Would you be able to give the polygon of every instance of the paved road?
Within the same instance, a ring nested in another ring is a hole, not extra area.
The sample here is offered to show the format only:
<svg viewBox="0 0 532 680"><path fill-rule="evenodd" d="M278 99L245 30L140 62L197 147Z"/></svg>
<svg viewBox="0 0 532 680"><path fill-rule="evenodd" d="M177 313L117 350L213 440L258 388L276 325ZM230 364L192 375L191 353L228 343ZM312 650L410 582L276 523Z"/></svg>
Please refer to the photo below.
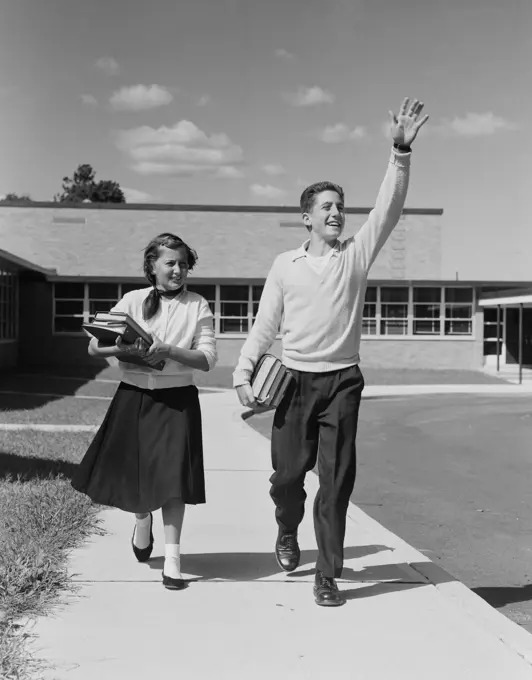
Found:
<svg viewBox="0 0 532 680"><path fill-rule="evenodd" d="M361 409L358 444L359 467L353 501L372 517L428 556L508 616L532 632L532 397L485 397L462 395L448 395L364 400ZM254 416L258 429L267 434L271 415Z"/></svg>

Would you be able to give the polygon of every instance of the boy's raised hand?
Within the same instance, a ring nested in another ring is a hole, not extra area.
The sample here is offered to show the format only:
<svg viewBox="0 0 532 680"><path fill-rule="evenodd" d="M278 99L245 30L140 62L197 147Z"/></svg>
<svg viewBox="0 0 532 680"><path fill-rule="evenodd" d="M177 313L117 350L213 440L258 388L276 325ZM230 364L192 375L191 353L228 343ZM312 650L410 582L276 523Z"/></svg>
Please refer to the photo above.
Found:
<svg viewBox="0 0 532 680"><path fill-rule="evenodd" d="M412 100L408 97L403 100L398 116L389 110L391 133L394 143L409 147L415 139L421 127L425 124L430 116L426 115L420 118L424 105L423 103L416 99Z"/></svg>

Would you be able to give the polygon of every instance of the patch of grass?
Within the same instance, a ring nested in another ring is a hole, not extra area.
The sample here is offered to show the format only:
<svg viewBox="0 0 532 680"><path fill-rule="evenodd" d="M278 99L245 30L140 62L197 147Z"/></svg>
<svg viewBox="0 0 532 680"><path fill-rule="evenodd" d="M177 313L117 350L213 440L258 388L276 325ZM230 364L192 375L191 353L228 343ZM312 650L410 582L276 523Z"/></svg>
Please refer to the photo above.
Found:
<svg viewBox="0 0 532 680"><path fill-rule="evenodd" d="M67 569L68 554L93 533L103 533L97 516L98 508L85 496L78 493L71 487L69 479L76 462L80 460L92 437L89 433L72 434L32 432L0 432L0 467L3 477L0 481L0 610L0 678L23 680L33 678L43 664L31 654L31 634L28 629L35 617L47 614L63 593L74 592L75 588Z"/></svg>
<svg viewBox="0 0 532 680"><path fill-rule="evenodd" d="M4 680L34 680L45 668L49 668L49 665L34 657L29 646L33 640L30 631L31 626L18 624L11 622L3 624L0 620L0 677Z"/></svg>
<svg viewBox="0 0 532 680"><path fill-rule="evenodd" d="M37 397L33 395L0 395L0 423L34 423L59 424L100 425L110 403L110 399L80 399L73 397L65 397L53 400L49 398Z"/></svg>
<svg viewBox="0 0 532 680"><path fill-rule="evenodd" d="M42 385L51 384L49 376L56 378L63 377L62 385L66 385L68 381L73 382L78 382L78 387L92 380L120 380L120 371L116 366L105 364L99 367L67 366L57 366L53 365L32 367L19 372L26 374L30 374L42 380ZM195 379L198 386L225 388L232 388L232 374L235 366L217 365L213 371L205 372L195 371ZM8 376L16 381L16 374L12 373ZM2 376L2 386L4 383L4 376Z"/></svg>
<svg viewBox="0 0 532 680"><path fill-rule="evenodd" d="M82 458L94 436L93 432L81 432L73 433L65 432L19 431L0 431L0 479L8 477L20 477L24 479L42 478L47 477L51 474L62 474L66 476L73 474L75 466Z"/></svg>
<svg viewBox="0 0 532 680"><path fill-rule="evenodd" d="M5 391L34 394L51 394L59 396L89 395L111 397L113 397L119 382L100 382L96 380L72 379L54 376L50 377L42 376L32 376L12 374L2 378L0 386L0 394Z"/></svg>

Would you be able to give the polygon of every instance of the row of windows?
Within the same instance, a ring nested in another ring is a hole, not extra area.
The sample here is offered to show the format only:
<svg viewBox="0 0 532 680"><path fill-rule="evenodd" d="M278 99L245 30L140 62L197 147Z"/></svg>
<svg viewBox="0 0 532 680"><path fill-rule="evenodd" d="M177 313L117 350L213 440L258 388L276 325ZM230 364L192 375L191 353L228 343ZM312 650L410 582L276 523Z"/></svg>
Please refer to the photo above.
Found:
<svg viewBox="0 0 532 680"><path fill-rule="evenodd" d="M17 319L18 297L18 280L17 275L6 271L0 270L0 340L15 340L17 337Z"/></svg>
<svg viewBox="0 0 532 680"><path fill-rule="evenodd" d="M371 286L367 288L363 317L363 335L375 336L404 335L472 335L473 289L453 287L407 287ZM128 291L145 287L141 284L83 283L55 283L54 308L54 333L80 332L82 323L91 320L97 312L107 311ZM255 321L263 285L195 285L191 283L187 287L206 298L214 314L217 334L247 334Z"/></svg>
<svg viewBox="0 0 532 680"><path fill-rule="evenodd" d="M473 289L454 287L404 287L371 286L367 287L363 316L363 335L471 335L473 315Z"/></svg>

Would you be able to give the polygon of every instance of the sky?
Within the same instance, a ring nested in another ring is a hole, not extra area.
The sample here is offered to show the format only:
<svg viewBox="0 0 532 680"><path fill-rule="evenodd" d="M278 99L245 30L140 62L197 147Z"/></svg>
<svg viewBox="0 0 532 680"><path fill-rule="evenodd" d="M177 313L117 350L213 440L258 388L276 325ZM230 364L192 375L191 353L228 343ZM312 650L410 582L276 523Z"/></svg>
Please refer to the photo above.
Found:
<svg viewBox="0 0 532 680"><path fill-rule="evenodd" d="M298 205L301 191L307 184L327 178L344 186L347 206L372 207L388 162L390 143L386 124L390 108L396 112L405 96L421 99L430 118L414 144L407 208L443 208L443 276L462 279L532 280L532 226L527 198L531 194L532 110L532 2L526 0L224 0L91 0L3 0L0 9L0 193L27 193L35 200L51 200L79 164L91 163L98 178L118 181L129 201L190 204Z"/></svg>

